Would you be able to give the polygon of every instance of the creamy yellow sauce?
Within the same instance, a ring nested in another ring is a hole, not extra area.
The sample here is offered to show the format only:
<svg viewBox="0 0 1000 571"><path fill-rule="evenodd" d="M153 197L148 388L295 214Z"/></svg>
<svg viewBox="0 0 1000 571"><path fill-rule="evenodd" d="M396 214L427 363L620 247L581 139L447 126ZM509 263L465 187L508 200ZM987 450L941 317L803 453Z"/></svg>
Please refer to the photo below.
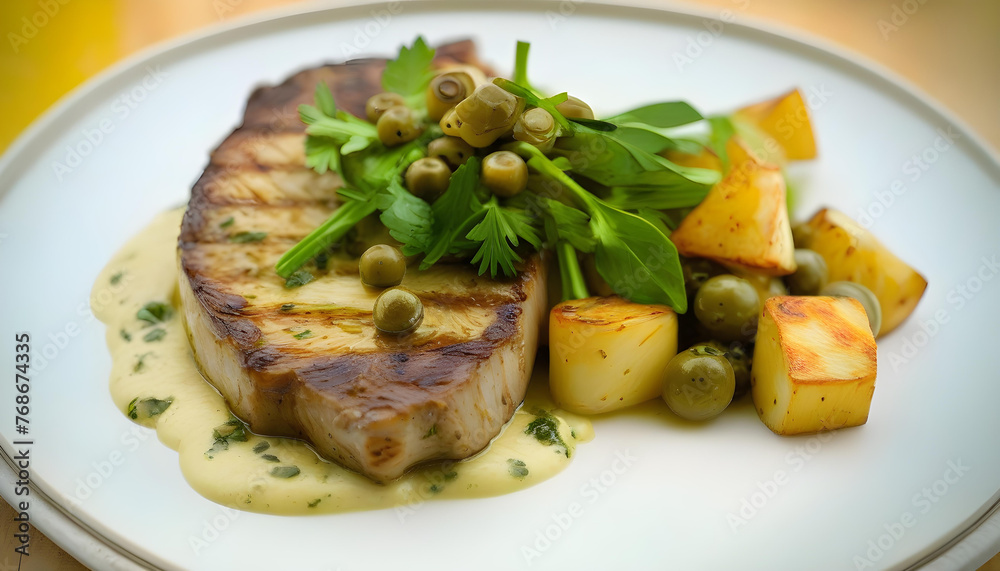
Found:
<svg viewBox="0 0 1000 571"><path fill-rule="evenodd" d="M113 361L110 382L111 395L116 406L136 422L156 429L160 441L178 452L181 471L194 490L212 501L238 509L275 514L311 514L410 506L432 499L485 497L515 492L552 477L568 465L577 443L593 439L593 425L585 418L557 409L549 398L545 367L536 367L523 405L491 445L473 458L421 467L384 486L319 457L306 443L293 439L255 435L233 418L223 398L200 374L188 343L177 295L176 241L183 210L174 210L161 215L120 250L98 277L91 296L96 315L107 327L107 342ZM548 443L525 431L532 424L554 423L564 445ZM161 322L146 312L144 321L137 316L149 301L170 304L173 313ZM108 303L109 291L116 297Z"/></svg>

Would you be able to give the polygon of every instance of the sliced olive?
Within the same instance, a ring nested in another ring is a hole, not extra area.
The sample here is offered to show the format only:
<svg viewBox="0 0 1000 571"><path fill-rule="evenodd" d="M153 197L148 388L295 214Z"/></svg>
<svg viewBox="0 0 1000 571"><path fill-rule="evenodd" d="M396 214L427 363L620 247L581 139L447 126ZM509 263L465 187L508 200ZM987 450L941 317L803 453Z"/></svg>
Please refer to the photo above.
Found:
<svg viewBox="0 0 1000 571"><path fill-rule="evenodd" d="M696 421L705 420L718 416L732 401L736 387L733 368L722 352L710 346L696 346L675 355L669 362L665 370L662 397L672 411L683 418Z"/></svg>
<svg viewBox="0 0 1000 571"><path fill-rule="evenodd" d="M448 110L452 108L474 91L476 84L473 78L467 73L463 71L455 71L438 75L431 82L427 89L426 98L428 117L434 121L439 121Z"/></svg>
<svg viewBox="0 0 1000 571"><path fill-rule="evenodd" d="M368 120L375 124L381 116L389 109L393 107L406 105L404 99L400 94L388 92L384 92L375 95L369 98L366 103L366 115Z"/></svg>
<svg viewBox="0 0 1000 571"><path fill-rule="evenodd" d="M511 197L521 192L526 188L528 176L527 165L521 157L511 151L498 151L488 155L483 161L481 171L481 182L495 194L501 197Z"/></svg>
<svg viewBox="0 0 1000 571"><path fill-rule="evenodd" d="M748 340L752 339L755 333L761 304L757 291L747 280L728 274L709 278L699 289L695 296L694 303L695 314L699 322L714 336L725 341Z"/></svg>
<svg viewBox="0 0 1000 571"><path fill-rule="evenodd" d="M419 298L411 292L402 288L394 287L384 291L376 298L373 308L373 319L375 327L383 333L394 335L405 335L413 332L418 328L423 319L424 313L423 306Z"/></svg>
<svg viewBox="0 0 1000 571"><path fill-rule="evenodd" d="M477 148L486 147L511 130L524 107L524 100L491 83L478 86L475 91L454 108L460 123L459 134L467 143Z"/></svg>
<svg viewBox="0 0 1000 571"><path fill-rule="evenodd" d="M475 149L459 137L453 136L445 136L432 140L428 146L428 156L443 160L451 169L455 169L466 162L469 158L475 154Z"/></svg>
<svg viewBox="0 0 1000 571"><path fill-rule="evenodd" d="M829 296L836 296L851 297L857 299L862 305L866 312L872 332L877 336L881 327L882 319L882 312L880 303L877 297L870 289L863 285L858 283L847 281L839 281L829 283L820 291L820 295Z"/></svg>
<svg viewBox="0 0 1000 571"><path fill-rule="evenodd" d="M590 106L581 100L572 96L568 96L567 100L561 103L556 105L556 110L560 112L565 118L571 118L594 119L595 116Z"/></svg>
<svg viewBox="0 0 1000 571"><path fill-rule="evenodd" d="M439 158L425 157L410 164L405 173L405 183L408 190L413 194L429 202L433 201L447 190L452 172L446 163Z"/></svg>
<svg viewBox="0 0 1000 571"><path fill-rule="evenodd" d="M414 140L420 133L420 129L411 110L404 106L396 106L388 109L379 117L376 124L378 137L383 144L388 147L394 146Z"/></svg>
<svg viewBox="0 0 1000 571"><path fill-rule="evenodd" d="M817 295L826 284L828 279L828 272L827 265L823 257L814 251L807 249L795 249L794 257L797 268L794 273L785 278L790 292L794 295Z"/></svg>
<svg viewBox="0 0 1000 571"><path fill-rule="evenodd" d="M399 249L385 244L379 244L371 247L363 253L358 263L361 281L365 286L384 288L400 284L406 272L406 258Z"/></svg>
<svg viewBox="0 0 1000 571"><path fill-rule="evenodd" d="M513 128L513 137L517 140L529 143L544 151L551 148L556 138L556 124L551 114L546 110L539 108L533 108L520 115Z"/></svg>

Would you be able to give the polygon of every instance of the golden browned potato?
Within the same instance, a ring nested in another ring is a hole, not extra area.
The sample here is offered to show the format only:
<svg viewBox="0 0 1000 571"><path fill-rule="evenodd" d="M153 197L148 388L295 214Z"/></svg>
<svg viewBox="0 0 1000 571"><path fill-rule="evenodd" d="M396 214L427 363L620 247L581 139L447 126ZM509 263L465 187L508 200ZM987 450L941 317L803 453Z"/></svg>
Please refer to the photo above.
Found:
<svg viewBox="0 0 1000 571"><path fill-rule="evenodd" d="M892 253L869 232L843 213L832 209L822 209L797 231L802 247L814 250L824 258L828 267L829 281L852 281L864 285L877 296L882 312L882 323L878 334L883 335L894 329L912 313L927 287L927 280L915 270Z"/></svg>
<svg viewBox="0 0 1000 571"><path fill-rule="evenodd" d="M789 435L814 432L864 424L867 420L876 379L876 345L863 306L854 298L817 296L780 296L767 299L759 322L751 376L751 388L754 405L762 421L776 434Z"/></svg>
<svg viewBox="0 0 1000 571"><path fill-rule="evenodd" d="M549 324L550 370L549 384L553 399L562 409L583 414L596 414L628 407L660 396L664 369L677 350L677 316L670 307L633 303L616 296L594 297L560 303L551 311Z"/></svg>
<svg viewBox="0 0 1000 571"><path fill-rule="evenodd" d="M738 132L744 131L741 126L754 126L773 142L767 140L757 141L758 145L763 146L769 159L772 154L791 160L813 159L817 156L816 144L807 107L800 92L796 89L778 97L742 108L731 115Z"/></svg>
<svg viewBox="0 0 1000 571"><path fill-rule="evenodd" d="M795 271L794 248L787 209L785 181L779 168L764 163L743 145L737 137L726 144L731 163L731 170L709 193L706 197L681 223L670 237L683 256L709 258L729 267L741 268L769 275L785 275Z"/></svg>

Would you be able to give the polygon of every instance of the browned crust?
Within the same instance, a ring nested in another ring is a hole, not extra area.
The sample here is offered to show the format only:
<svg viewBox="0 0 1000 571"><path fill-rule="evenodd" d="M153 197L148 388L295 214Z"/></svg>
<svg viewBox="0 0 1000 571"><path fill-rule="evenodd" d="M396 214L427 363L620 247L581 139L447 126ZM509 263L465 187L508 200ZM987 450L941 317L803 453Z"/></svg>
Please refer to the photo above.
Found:
<svg viewBox="0 0 1000 571"><path fill-rule="evenodd" d="M381 411L402 416L412 404L433 407L437 396L467 381L478 364L488 360L499 348L517 339L522 316L521 304L543 269L538 257L530 257L502 295L485 295L475 300L480 305L496 308L496 320L476 339L439 337L417 347L397 342L369 352L332 355L310 354L303 350L266 343L258 323L279 312L279 308L249 308L248 300L228 290L224 278L200 255L203 248L218 240L206 223L213 210L245 204L257 208L292 208L311 205L333 210L336 201L333 195L310 200L263 201L255 198L239 199L214 193L218 186L245 172L281 170L282 166L263 167L241 150L241 143L250 140L266 146L270 137L303 131L296 109L299 104L312 102L316 82L325 81L330 87L340 108L362 116L366 99L378 90L384 60L368 59L300 71L278 86L257 88L248 101L243 125L232 133L212 155L211 161L194 187L179 238L180 269L218 342L230 345L255 390L273 400L256 415L254 410L233 410L250 423L253 430L300 437L304 431L292 409L297 394L319 393L342 407L364 412ZM463 41L437 48L437 61L478 64L471 41ZM369 465L378 465L399 453L399 442L371 442L367 449ZM348 452L321 445L317 447L352 467L363 469L365 464ZM452 294L427 294L424 302L446 306L469 302ZM502 395L507 419L524 395ZM320 320L326 318L321 310L303 318ZM302 173L304 166L286 168ZM446 452L440 458L459 457Z"/></svg>

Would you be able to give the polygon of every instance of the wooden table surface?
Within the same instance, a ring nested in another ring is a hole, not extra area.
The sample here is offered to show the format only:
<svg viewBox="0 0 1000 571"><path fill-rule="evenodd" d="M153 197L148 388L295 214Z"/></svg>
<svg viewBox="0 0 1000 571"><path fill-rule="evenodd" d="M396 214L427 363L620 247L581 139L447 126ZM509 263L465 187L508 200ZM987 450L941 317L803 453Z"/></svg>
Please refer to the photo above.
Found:
<svg viewBox="0 0 1000 571"><path fill-rule="evenodd" d="M868 57L908 79L950 109L997 150L1000 143L1000 2L991 0L702 0L692 3L719 10L730 9L739 17L769 20L816 35ZM0 109L5 110L0 125L0 151L6 148L31 121L76 85L117 60L147 46L187 32L264 9L293 4L299 0L58 0L58 10L33 34L21 33L25 18L33 18L40 9L39 0L0 0L0 27L9 45L0 47ZM31 555L19 562L14 553L13 509L0 501L0 570L72 570L85 568L36 530L32 530ZM1000 554L979 570L1000 571Z"/></svg>

